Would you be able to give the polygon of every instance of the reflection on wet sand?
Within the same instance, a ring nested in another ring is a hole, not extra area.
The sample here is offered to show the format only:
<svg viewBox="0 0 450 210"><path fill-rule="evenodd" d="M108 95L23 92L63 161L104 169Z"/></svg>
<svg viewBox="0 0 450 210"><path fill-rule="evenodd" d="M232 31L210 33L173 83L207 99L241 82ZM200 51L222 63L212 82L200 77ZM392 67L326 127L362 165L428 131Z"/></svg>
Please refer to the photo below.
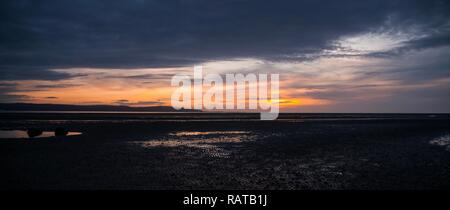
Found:
<svg viewBox="0 0 450 210"><path fill-rule="evenodd" d="M236 134L248 134L251 132L245 131L206 131L202 132L198 131L182 131L180 132L172 133L169 135L178 136L193 136L210 135L219 135Z"/></svg>
<svg viewBox="0 0 450 210"><path fill-rule="evenodd" d="M0 130L0 139L10 139L31 138L42 138L58 136L69 136L80 135L83 133L79 132L68 132L70 131L65 132L65 135L60 134L53 131L46 131L31 129L30 129L26 131L24 130Z"/></svg>
<svg viewBox="0 0 450 210"><path fill-rule="evenodd" d="M430 141L430 145L431 144L439 146L442 146L446 148L446 150L450 151L450 135L445 135L434 139Z"/></svg>
<svg viewBox="0 0 450 210"><path fill-rule="evenodd" d="M168 135L175 139L159 139L144 141L137 141L132 143L137 143L146 148L159 147L180 147L182 146L194 148L201 149L203 153L211 157L221 157L225 158L230 156L231 152L224 147L226 146L230 146L230 143L238 143L252 141L254 140L256 136L250 132L244 131L209 131L205 132L195 131L190 132L186 131L182 131L178 132L172 133Z"/></svg>

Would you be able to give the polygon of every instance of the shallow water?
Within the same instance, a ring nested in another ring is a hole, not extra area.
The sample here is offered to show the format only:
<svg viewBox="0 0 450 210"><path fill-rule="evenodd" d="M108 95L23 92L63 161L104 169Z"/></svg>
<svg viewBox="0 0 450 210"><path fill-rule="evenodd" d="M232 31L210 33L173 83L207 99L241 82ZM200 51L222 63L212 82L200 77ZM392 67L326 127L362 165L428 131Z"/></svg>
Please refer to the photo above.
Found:
<svg viewBox="0 0 450 210"><path fill-rule="evenodd" d="M29 137L27 131L23 130L0 130L0 139L8 139L27 138L39 138L54 137L55 135L56 134L52 131L43 131L42 134L39 135L34 137ZM67 132L69 133L65 136L81 135L81 132Z"/></svg>
<svg viewBox="0 0 450 210"><path fill-rule="evenodd" d="M207 131L203 132L197 131L182 131L180 132L172 133L169 135L180 136L196 136L213 135L219 135L236 134L248 134L251 132L245 131Z"/></svg>
<svg viewBox="0 0 450 210"><path fill-rule="evenodd" d="M250 132L246 131L208 131L204 132L200 131L181 131L179 132L171 133L168 135L172 138L166 139L155 139L143 141L138 141L132 142L138 144L145 148L162 147L182 147L182 146L199 149L206 155L212 157L220 157L224 158L228 157L231 153L231 151L223 147L223 144L227 144L240 143L246 141L252 141L255 139L255 135Z"/></svg>

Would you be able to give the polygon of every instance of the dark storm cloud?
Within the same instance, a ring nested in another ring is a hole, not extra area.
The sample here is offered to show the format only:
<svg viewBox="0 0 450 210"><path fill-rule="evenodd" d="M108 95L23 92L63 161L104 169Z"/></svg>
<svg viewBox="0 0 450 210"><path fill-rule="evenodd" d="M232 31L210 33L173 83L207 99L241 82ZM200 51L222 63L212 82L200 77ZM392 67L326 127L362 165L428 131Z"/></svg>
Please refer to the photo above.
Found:
<svg viewBox="0 0 450 210"><path fill-rule="evenodd" d="M0 79L5 81L10 80L60 80L65 78L79 76L77 75L73 75L66 73L51 71L47 68L54 68L51 66L40 66L37 63L36 66L31 66L25 65L21 62L15 64L2 65L0 64ZM10 57L6 52L3 56L0 56L0 63L4 63L2 57Z"/></svg>
<svg viewBox="0 0 450 210"><path fill-rule="evenodd" d="M177 1L129 1L95 0L78 1L44 0L36 1L17 0L0 2L0 80L40 79L51 80L66 78L74 75L49 71L49 69L79 67L123 68L181 66L212 60L250 57L271 60L280 60L292 58L305 59L307 55L329 47L331 42L342 36L354 34L382 26L387 20L391 20L390 26L419 24L436 29L448 23L449 1L312 1L196 1L191 0ZM442 37L443 42L431 36L429 41L424 40L414 45L439 45L448 41L448 36Z"/></svg>

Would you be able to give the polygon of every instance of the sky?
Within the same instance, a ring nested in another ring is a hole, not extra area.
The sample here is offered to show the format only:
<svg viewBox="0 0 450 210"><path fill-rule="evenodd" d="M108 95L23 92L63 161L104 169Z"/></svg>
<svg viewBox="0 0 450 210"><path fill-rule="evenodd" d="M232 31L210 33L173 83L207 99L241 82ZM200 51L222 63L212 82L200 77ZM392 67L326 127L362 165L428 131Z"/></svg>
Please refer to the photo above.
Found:
<svg viewBox="0 0 450 210"><path fill-rule="evenodd" d="M233 0L221 1L199 0L130 0L126 1L106 0L38 0L15 0L11 1L0 1L0 102L5 103L106 104L137 106L170 105L171 92L175 89L169 84L173 74L192 73L194 65L203 65L204 73L273 73L280 74L281 111L296 112L450 112L450 2L435 0L397 0L285 1Z"/></svg>

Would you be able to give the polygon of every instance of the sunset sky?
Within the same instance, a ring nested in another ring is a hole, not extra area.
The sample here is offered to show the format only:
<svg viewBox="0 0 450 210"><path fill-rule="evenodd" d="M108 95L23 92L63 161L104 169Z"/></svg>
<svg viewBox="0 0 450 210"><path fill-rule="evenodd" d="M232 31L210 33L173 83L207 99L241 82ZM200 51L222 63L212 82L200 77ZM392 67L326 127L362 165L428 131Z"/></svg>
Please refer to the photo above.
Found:
<svg viewBox="0 0 450 210"><path fill-rule="evenodd" d="M175 89L169 85L172 75L180 73L192 74L194 65L203 65L204 73L280 73L280 86L281 106L283 111L304 112L450 112L450 2L437 0L409 1L261 1L251 0L221 1L167 0L155 1L135 0L37 1L16 0L0 2L0 103L21 102L71 104L108 104L138 106L170 105L171 92Z"/></svg>

